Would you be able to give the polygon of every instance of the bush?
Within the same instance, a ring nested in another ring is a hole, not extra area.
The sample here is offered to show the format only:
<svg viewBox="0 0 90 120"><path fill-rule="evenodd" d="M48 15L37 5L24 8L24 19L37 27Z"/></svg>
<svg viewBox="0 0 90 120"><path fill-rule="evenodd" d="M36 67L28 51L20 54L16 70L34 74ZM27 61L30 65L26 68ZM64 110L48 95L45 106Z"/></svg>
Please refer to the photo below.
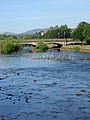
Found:
<svg viewBox="0 0 90 120"><path fill-rule="evenodd" d="M44 51L48 50L48 46L41 40L39 40L37 41L36 50L40 51Z"/></svg>
<svg viewBox="0 0 90 120"><path fill-rule="evenodd" d="M0 42L0 53L6 54L10 54L16 52L18 52L19 51L21 47L21 43L17 40L3 40L1 41Z"/></svg>

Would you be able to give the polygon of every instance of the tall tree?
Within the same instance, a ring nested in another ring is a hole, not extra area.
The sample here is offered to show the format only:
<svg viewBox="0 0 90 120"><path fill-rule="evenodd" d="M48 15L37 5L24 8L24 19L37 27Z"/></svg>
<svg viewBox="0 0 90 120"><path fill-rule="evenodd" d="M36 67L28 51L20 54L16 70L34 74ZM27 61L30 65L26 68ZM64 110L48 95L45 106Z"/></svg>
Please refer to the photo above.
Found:
<svg viewBox="0 0 90 120"><path fill-rule="evenodd" d="M84 26L88 24L89 23L83 22L82 22L78 24L77 28L73 31L72 36L72 37L75 41L76 38L76 40L80 40L81 42L84 41L84 37L83 33L84 29Z"/></svg>
<svg viewBox="0 0 90 120"><path fill-rule="evenodd" d="M56 27L56 26L51 29L52 28L49 29L43 37L46 38L50 39L49 38L51 39L52 37L52 39L57 38L70 38L71 36L71 29L69 29L67 25L61 25L60 27Z"/></svg>
<svg viewBox="0 0 90 120"><path fill-rule="evenodd" d="M57 29L58 33L58 38L70 38L71 36L71 29L69 29L67 25L60 25L62 26Z"/></svg>
<svg viewBox="0 0 90 120"><path fill-rule="evenodd" d="M84 27L83 34L86 44L90 44L90 24L86 24Z"/></svg>

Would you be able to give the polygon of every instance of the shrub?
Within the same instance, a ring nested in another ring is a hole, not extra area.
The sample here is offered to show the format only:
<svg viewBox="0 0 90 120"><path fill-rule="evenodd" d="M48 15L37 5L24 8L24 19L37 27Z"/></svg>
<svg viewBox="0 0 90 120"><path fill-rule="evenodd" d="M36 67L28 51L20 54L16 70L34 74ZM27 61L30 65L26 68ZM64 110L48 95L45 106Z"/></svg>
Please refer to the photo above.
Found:
<svg viewBox="0 0 90 120"><path fill-rule="evenodd" d="M6 54L10 54L16 52L18 52L19 51L21 47L21 43L17 40L3 40L1 41L0 42L0 53Z"/></svg>
<svg viewBox="0 0 90 120"><path fill-rule="evenodd" d="M44 51L48 50L48 46L41 40L39 40L37 41L36 50L40 51Z"/></svg>

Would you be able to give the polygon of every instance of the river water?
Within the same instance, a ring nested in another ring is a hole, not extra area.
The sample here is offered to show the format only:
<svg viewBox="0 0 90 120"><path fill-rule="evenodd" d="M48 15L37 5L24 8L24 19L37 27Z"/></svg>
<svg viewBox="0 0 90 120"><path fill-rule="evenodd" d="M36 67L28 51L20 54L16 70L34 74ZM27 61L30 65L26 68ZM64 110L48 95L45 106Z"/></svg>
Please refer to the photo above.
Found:
<svg viewBox="0 0 90 120"><path fill-rule="evenodd" d="M27 53L23 54L5 55L0 55L0 120L90 120L90 55L89 53L69 52L48 52L44 53Z"/></svg>

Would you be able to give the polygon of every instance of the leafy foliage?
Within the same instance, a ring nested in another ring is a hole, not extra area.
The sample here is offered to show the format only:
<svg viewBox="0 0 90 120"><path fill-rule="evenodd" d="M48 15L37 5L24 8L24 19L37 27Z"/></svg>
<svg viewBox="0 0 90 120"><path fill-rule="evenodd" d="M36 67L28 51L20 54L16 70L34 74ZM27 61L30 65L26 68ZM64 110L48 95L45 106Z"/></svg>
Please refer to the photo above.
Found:
<svg viewBox="0 0 90 120"><path fill-rule="evenodd" d="M90 45L90 37L87 36L85 39L86 44Z"/></svg>
<svg viewBox="0 0 90 120"><path fill-rule="evenodd" d="M14 39L18 39L18 36L5 35L0 35L0 40L7 40Z"/></svg>
<svg viewBox="0 0 90 120"><path fill-rule="evenodd" d="M36 50L41 51L45 51L49 48L48 47L42 40L39 40L37 41Z"/></svg>
<svg viewBox="0 0 90 120"><path fill-rule="evenodd" d="M84 39L86 43L86 44L90 44L90 24L86 24L84 27L83 33Z"/></svg>
<svg viewBox="0 0 90 120"><path fill-rule="evenodd" d="M84 29L84 26L88 24L86 22L82 22L78 24L77 28L73 31L72 36L72 37L75 41L76 38L76 40L80 40L81 42L84 41L84 37L83 33Z"/></svg>
<svg viewBox="0 0 90 120"><path fill-rule="evenodd" d="M57 27L49 29L46 33L47 34L44 34L43 38L49 39L53 38L51 39L60 38L70 38L71 36L71 29L69 29L67 25L62 25L59 27Z"/></svg>
<svg viewBox="0 0 90 120"><path fill-rule="evenodd" d="M32 39L32 36L30 35L25 34L27 35L21 35L19 36L21 40L22 39Z"/></svg>
<svg viewBox="0 0 90 120"><path fill-rule="evenodd" d="M16 52L18 52L19 51L21 47L21 43L17 40L12 40L14 39L10 40L4 40L0 41L0 53L6 54L10 54Z"/></svg>

